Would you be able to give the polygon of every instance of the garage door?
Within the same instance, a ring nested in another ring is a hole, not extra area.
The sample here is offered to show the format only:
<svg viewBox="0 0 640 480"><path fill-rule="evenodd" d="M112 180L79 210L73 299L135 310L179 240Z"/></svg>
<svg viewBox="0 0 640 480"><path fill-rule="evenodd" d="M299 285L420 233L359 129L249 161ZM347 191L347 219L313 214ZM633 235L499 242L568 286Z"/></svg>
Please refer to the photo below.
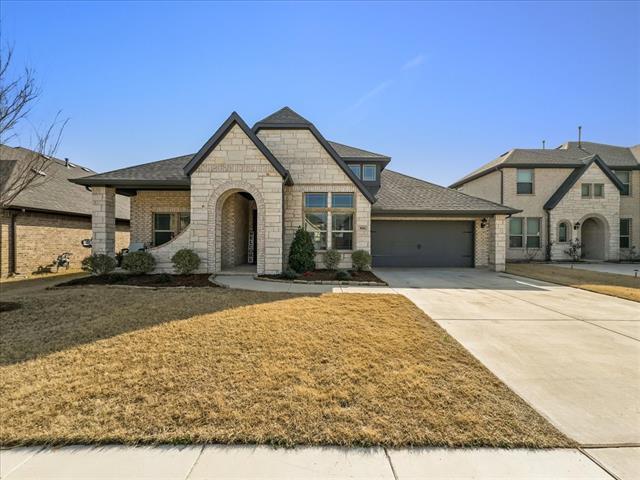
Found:
<svg viewBox="0 0 640 480"><path fill-rule="evenodd" d="M373 266L384 267L473 267L473 222L467 221L395 221L373 220L371 232Z"/></svg>

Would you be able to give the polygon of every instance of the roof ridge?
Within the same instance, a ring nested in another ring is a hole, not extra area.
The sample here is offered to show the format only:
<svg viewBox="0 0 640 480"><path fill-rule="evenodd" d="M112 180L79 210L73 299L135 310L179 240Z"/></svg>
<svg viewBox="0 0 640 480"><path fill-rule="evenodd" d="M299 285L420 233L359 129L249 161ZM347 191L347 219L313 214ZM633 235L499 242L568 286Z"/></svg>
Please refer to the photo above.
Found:
<svg viewBox="0 0 640 480"><path fill-rule="evenodd" d="M195 153L189 154L181 155L174 157L142 163L109 171L97 173L94 171L95 175L90 175L93 176L104 175L109 174L116 173L133 168L141 167L159 163L166 162L172 160L176 160L181 158L192 157L196 154ZM83 178L88 178L87 176Z"/></svg>

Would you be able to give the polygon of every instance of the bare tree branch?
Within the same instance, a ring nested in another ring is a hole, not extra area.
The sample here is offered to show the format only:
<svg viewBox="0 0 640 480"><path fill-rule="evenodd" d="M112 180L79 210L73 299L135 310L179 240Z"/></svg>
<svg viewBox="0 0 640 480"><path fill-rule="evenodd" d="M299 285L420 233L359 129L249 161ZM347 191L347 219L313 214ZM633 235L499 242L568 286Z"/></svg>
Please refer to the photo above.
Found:
<svg viewBox="0 0 640 480"><path fill-rule="evenodd" d="M25 157L12 163L11 168L7 168L5 173L10 172L5 178L0 179L0 208L6 208L22 192L47 180L47 170L59 145L63 131L69 119L60 119L61 112L58 112L52 122L44 130L35 132L36 144L28 150L24 150ZM13 54L13 47L7 46L3 50L0 46L0 144L4 144L17 135L16 130L28 117L35 102L41 94L35 82L34 72L30 68L25 68L23 73L15 78L9 79Z"/></svg>

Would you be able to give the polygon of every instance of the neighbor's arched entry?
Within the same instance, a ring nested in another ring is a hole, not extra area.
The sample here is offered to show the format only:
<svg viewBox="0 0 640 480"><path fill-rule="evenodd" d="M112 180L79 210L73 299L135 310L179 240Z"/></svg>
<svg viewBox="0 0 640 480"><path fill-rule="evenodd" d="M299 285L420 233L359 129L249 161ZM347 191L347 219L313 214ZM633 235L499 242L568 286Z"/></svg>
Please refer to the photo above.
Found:
<svg viewBox="0 0 640 480"><path fill-rule="evenodd" d="M595 217L589 217L582 222L581 231L582 257L587 260L606 260L606 252L605 248L606 230L603 220Z"/></svg>

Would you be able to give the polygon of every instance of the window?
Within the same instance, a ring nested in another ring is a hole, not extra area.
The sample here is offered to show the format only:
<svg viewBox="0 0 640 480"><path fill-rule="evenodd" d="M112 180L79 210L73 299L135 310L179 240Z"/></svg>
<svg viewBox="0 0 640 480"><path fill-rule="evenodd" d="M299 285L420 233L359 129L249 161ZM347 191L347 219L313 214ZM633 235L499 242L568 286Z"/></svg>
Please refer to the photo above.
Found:
<svg viewBox="0 0 640 480"><path fill-rule="evenodd" d="M533 170L529 169L517 169L517 194L533 194Z"/></svg>
<svg viewBox="0 0 640 480"><path fill-rule="evenodd" d="M332 248L340 250L352 250L353 228L353 213L332 213Z"/></svg>
<svg viewBox="0 0 640 480"><path fill-rule="evenodd" d="M604 184L593 184L593 192L594 198L604 198Z"/></svg>
<svg viewBox="0 0 640 480"><path fill-rule="evenodd" d="M187 211L180 213L153 213L153 245L158 246L168 242L187 227L190 222L190 215Z"/></svg>
<svg viewBox="0 0 640 480"><path fill-rule="evenodd" d="M364 165L363 168L363 174L362 179L365 181L374 181L376 180L377 170L375 165Z"/></svg>
<svg viewBox="0 0 640 480"><path fill-rule="evenodd" d="M521 248L523 245L523 218L511 218L509 222L509 248Z"/></svg>
<svg viewBox="0 0 640 480"><path fill-rule="evenodd" d="M624 249L630 248L631 218L620 218L620 248L626 248Z"/></svg>
<svg viewBox="0 0 640 480"><path fill-rule="evenodd" d="M630 180L631 172L629 171L614 171L615 175L616 175L623 185L623 190L621 191L621 195L625 196L629 196L631 192L630 189Z"/></svg>
<svg viewBox="0 0 640 480"><path fill-rule="evenodd" d="M316 250L324 250L331 248L342 250L349 250L353 249L354 217L354 193L331 193L330 209L327 200L327 193L305 193L305 229L311 233Z"/></svg>
<svg viewBox="0 0 640 480"><path fill-rule="evenodd" d="M581 186L581 194L582 198L590 198L591 196L591 184L583 183Z"/></svg>
<svg viewBox="0 0 640 480"><path fill-rule="evenodd" d="M509 248L522 248L526 246L526 248L540 248L541 244L541 218L519 218L511 218L509 222Z"/></svg>
<svg viewBox="0 0 640 480"><path fill-rule="evenodd" d="M353 208L353 193L332 193L332 208Z"/></svg>
<svg viewBox="0 0 640 480"><path fill-rule="evenodd" d="M527 237L526 244L526 248L540 248L541 244L540 237L540 232L541 218L527 218L526 237Z"/></svg>
<svg viewBox="0 0 640 480"><path fill-rule="evenodd" d="M562 222L559 224L558 231L558 240L560 243L564 243L568 242L568 236L570 229L570 228L567 222Z"/></svg>
<svg viewBox="0 0 640 480"><path fill-rule="evenodd" d="M356 177L361 178L361 165L359 164L349 164L349 167L353 172L356 176Z"/></svg>

